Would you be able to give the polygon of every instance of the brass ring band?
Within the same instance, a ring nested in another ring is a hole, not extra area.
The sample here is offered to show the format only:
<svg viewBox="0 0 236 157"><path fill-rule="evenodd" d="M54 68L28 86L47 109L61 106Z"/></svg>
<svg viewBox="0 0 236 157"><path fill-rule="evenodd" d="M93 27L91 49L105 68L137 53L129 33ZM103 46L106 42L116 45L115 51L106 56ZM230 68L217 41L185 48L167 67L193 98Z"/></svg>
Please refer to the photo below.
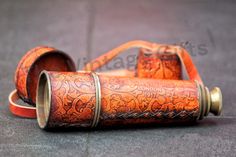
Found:
<svg viewBox="0 0 236 157"><path fill-rule="evenodd" d="M99 121L101 109L101 87L99 78L97 74L93 72L91 73L92 75L94 80L95 88L95 95L96 101L94 111L94 118L91 126L92 128L97 126L97 125Z"/></svg>
<svg viewBox="0 0 236 157"><path fill-rule="evenodd" d="M197 118L197 120L199 120L201 115L202 109L202 94L201 90L200 85L196 79L195 81L197 88L198 92L199 106L199 114Z"/></svg>

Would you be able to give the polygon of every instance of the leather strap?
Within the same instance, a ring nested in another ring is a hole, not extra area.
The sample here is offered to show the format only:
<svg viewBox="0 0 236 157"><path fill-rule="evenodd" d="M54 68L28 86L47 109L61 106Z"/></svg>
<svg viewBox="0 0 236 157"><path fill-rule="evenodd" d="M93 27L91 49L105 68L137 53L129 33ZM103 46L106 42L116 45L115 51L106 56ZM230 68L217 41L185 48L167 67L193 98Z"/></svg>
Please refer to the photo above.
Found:
<svg viewBox="0 0 236 157"><path fill-rule="evenodd" d="M180 59L180 60L186 71L190 80L195 80L199 82L200 84L204 84L199 74L197 69L192 60L191 57L187 51L183 48L179 46L169 45L163 45L140 40L136 40L138 41L131 41L124 44L102 55L97 58L86 64L83 70L88 71L94 71L106 64L113 59L113 58L129 49L134 48L142 48L150 50L151 52L164 53L176 54Z"/></svg>
<svg viewBox="0 0 236 157"><path fill-rule="evenodd" d="M16 90L14 90L10 93L9 98L9 108L12 113L17 116L27 118L36 118L36 108L34 107L30 107L17 104L16 102L19 98L19 97Z"/></svg>

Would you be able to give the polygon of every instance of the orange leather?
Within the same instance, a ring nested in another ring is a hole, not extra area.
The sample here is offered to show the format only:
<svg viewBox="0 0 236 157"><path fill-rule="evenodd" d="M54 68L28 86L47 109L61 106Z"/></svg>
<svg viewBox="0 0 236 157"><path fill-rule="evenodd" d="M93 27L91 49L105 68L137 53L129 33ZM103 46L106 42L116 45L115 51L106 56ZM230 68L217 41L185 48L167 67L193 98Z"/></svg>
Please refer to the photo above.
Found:
<svg viewBox="0 0 236 157"><path fill-rule="evenodd" d="M161 54L157 52L150 52L149 50L141 48L139 53L137 63L137 68L135 69L136 73L136 77L143 78L163 79L180 80L182 80L182 68L181 63L179 57L175 54L168 54L168 52L164 52L164 54Z"/></svg>
<svg viewBox="0 0 236 157"><path fill-rule="evenodd" d="M17 104L16 101L19 100L19 97L16 90L15 90L11 92L9 96L9 108L12 113L17 116L27 118L36 118L36 108L34 107L30 107Z"/></svg>
<svg viewBox="0 0 236 157"><path fill-rule="evenodd" d="M113 70L101 72L97 72L97 73L102 75L117 76L122 76L131 77L135 77L135 71L128 70L124 69L116 69L118 70Z"/></svg>

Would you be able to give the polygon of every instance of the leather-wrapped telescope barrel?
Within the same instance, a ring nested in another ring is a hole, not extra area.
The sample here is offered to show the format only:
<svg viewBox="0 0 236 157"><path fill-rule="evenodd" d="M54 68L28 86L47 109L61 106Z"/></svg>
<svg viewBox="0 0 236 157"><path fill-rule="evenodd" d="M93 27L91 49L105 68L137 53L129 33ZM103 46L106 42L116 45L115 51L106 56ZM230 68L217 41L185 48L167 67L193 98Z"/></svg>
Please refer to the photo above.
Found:
<svg viewBox="0 0 236 157"><path fill-rule="evenodd" d="M76 127L86 127L107 126L135 124L141 124L169 122L194 121L202 119L210 112L216 115L219 115L222 107L221 93L218 88L213 89L213 91L209 92L208 88L195 81L171 80L165 80L147 79L112 76L105 76L90 72L78 72L74 73L56 72L47 72L45 71L41 73L39 81L37 99L37 117L40 128L65 127L73 126Z"/></svg>

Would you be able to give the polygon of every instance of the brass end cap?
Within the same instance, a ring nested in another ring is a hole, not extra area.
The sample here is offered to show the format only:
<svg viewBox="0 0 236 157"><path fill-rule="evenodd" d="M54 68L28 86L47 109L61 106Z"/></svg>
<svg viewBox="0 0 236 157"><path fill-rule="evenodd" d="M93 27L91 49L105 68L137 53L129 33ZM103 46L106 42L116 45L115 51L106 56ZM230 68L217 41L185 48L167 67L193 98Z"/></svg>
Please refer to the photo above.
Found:
<svg viewBox="0 0 236 157"><path fill-rule="evenodd" d="M221 114L222 110L222 93L220 89L221 88L215 87L210 91L210 98L211 102L210 100L211 103L210 108L210 112L217 116L219 116Z"/></svg>

